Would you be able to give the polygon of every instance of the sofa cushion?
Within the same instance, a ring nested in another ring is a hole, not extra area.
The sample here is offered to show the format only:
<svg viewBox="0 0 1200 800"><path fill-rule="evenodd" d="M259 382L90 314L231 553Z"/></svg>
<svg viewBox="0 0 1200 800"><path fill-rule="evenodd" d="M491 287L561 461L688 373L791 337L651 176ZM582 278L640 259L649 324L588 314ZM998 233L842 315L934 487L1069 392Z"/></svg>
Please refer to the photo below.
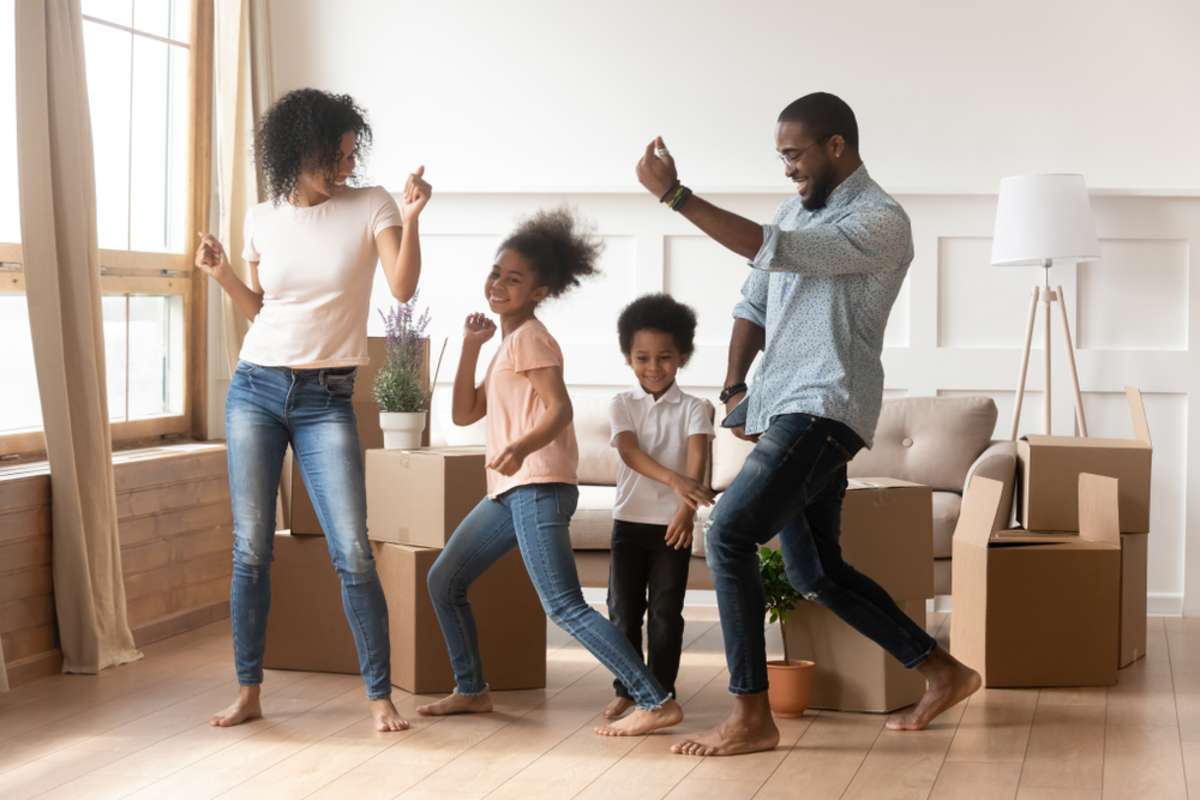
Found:
<svg viewBox="0 0 1200 800"><path fill-rule="evenodd" d="M934 491L932 495L933 553L934 558L950 558L952 554L952 541L955 528L960 514L962 499L960 495L954 492Z"/></svg>
<svg viewBox="0 0 1200 800"><path fill-rule="evenodd" d="M610 443L611 427L609 416L610 397L600 394L589 394L572 397L574 414L573 419L579 450L578 480L582 484L615 486L619 461L619 456ZM611 498L608 509L611 515L612 504Z"/></svg>
<svg viewBox="0 0 1200 800"><path fill-rule="evenodd" d="M755 444L739 439L727 429L718 426L713 444L712 483L714 490L719 492L727 489L737 475Z"/></svg>
<svg viewBox="0 0 1200 800"><path fill-rule="evenodd" d="M615 498L615 486L580 485L578 506L570 524L570 538L573 550L608 550L611 546L612 522L612 511Z"/></svg>
<svg viewBox="0 0 1200 800"><path fill-rule="evenodd" d="M930 486L934 490L961 492L965 476L978 456L988 447L996 424L997 410L993 399L981 396L964 397L913 397L888 400L883 405L872 449L861 451L848 467L849 477L887 476Z"/></svg>

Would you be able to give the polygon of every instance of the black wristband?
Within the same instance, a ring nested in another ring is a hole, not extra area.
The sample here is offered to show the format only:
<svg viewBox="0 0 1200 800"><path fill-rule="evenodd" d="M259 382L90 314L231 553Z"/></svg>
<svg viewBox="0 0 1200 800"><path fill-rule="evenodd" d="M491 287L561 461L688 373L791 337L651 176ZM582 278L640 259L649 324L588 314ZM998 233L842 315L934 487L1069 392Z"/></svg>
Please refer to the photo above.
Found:
<svg viewBox="0 0 1200 800"><path fill-rule="evenodd" d="M692 195L690 188L681 185L676 195L670 204L670 208L675 211L679 211L686 202Z"/></svg>
<svg viewBox="0 0 1200 800"><path fill-rule="evenodd" d="M678 188L680 184L680 180L676 179L673 183L667 190L659 199L659 203L665 203L674 191Z"/></svg>
<svg viewBox="0 0 1200 800"><path fill-rule="evenodd" d="M726 403L731 398L736 395L747 391L747 386L743 381L726 387L722 391L719 395L719 399L721 403Z"/></svg>

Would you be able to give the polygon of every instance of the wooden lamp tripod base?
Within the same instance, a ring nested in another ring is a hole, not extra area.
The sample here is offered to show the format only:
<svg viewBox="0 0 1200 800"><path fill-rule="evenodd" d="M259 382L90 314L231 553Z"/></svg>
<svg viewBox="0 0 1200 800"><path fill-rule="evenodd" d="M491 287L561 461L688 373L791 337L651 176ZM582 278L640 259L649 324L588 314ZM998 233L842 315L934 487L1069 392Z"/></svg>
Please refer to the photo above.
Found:
<svg viewBox="0 0 1200 800"><path fill-rule="evenodd" d="M1079 384L1075 356L1062 287L1058 286L1051 290L1049 283L1049 268L1051 263L1048 259L1043 265L1045 272L1044 286L1033 287L1027 322L1025 339L1013 416L1011 438L1015 441L1018 437L1019 424L1024 397L1033 334L1039 301L1044 305L1044 351L1045 355L1043 419L1044 433L1051 436L1051 419L1051 305L1057 305L1063 332L1074 392L1075 414L1079 435L1086 437L1088 433Z"/></svg>

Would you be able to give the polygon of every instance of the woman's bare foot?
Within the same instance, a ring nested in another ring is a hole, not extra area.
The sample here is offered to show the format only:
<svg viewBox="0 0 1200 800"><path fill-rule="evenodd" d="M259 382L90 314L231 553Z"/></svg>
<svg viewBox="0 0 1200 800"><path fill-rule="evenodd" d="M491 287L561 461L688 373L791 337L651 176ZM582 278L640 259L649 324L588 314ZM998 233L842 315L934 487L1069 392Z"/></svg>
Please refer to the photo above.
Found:
<svg viewBox="0 0 1200 800"><path fill-rule="evenodd" d="M938 647L918 668L926 678L926 690L922 697L912 709L904 715L888 721L886 725L888 729L900 731L916 731L925 729L935 718L958 703L966 699L980 688L982 683L980 675Z"/></svg>
<svg viewBox="0 0 1200 800"><path fill-rule="evenodd" d="M778 745L780 735L772 717L766 691L758 694L737 696L734 710L729 717L715 728L700 736L680 742L672 746L671 751L677 754L696 756L726 756L772 750Z"/></svg>
<svg viewBox="0 0 1200 800"><path fill-rule="evenodd" d="M602 713L604 718L608 720L613 720L618 718L625 714L634 705L633 701L628 698L617 696L605 707Z"/></svg>
<svg viewBox="0 0 1200 800"><path fill-rule="evenodd" d="M390 698L370 699L371 712L377 731L382 732L393 732L406 730L410 727L408 722L402 718Z"/></svg>
<svg viewBox="0 0 1200 800"><path fill-rule="evenodd" d="M418 714L425 716L442 716L469 713L488 713L494 709L490 692L486 691L475 695L463 695L456 691L450 695L436 702L417 707Z"/></svg>
<svg viewBox="0 0 1200 800"><path fill-rule="evenodd" d="M624 736L641 736L676 725L683 720L684 715L681 705L673 698L655 710L637 709L626 718L595 729L598 735L615 737Z"/></svg>
<svg viewBox="0 0 1200 800"><path fill-rule="evenodd" d="M220 727L232 727L262 717L262 711L260 701L261 686L256 685L240 687L238 698L231 704L224 709L211 716L209 721L211 726Z"/></svg>

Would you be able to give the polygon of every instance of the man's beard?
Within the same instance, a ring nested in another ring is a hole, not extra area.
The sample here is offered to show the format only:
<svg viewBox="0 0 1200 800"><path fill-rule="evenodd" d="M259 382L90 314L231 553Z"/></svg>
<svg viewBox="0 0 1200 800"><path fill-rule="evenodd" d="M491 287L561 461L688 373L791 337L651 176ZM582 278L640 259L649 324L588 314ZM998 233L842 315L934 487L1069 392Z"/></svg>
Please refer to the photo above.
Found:
<svg viewBox="0 0 1200 800"><path fill-rule="evenodd" d="M812 189L808 199L801 197L803 207L809 211L819 210L825 206L834 188L831 171L827 170L818 175L814 173L810 178Z"/></svg>

